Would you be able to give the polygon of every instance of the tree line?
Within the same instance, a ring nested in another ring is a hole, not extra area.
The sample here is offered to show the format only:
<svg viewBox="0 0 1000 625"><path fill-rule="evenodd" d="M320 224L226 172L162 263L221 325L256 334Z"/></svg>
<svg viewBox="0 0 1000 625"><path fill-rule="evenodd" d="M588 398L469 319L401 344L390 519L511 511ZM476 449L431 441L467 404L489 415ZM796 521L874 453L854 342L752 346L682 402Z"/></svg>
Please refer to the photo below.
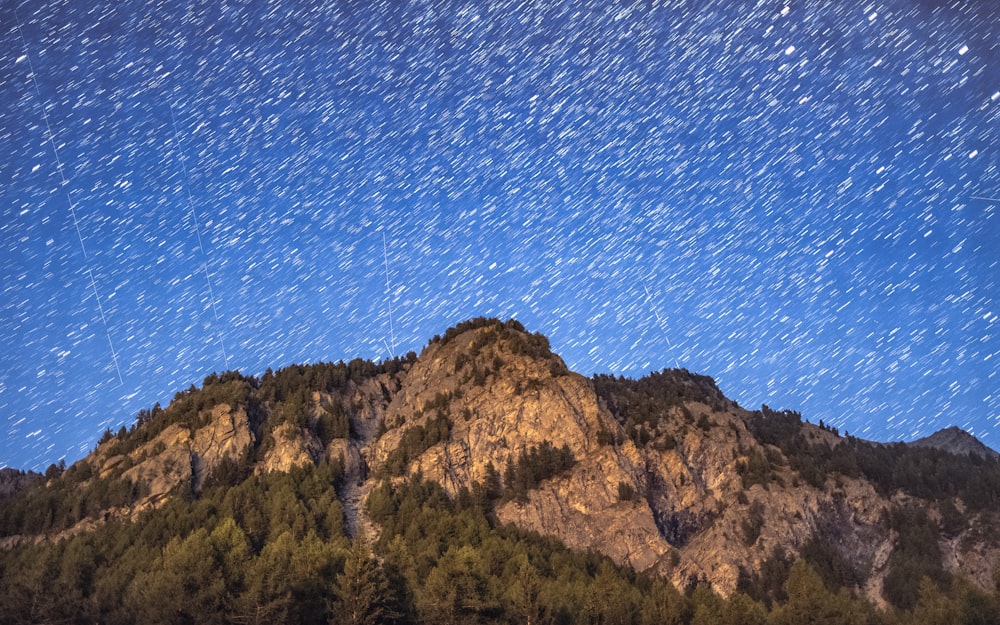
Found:
<svg viewBox="0 0 1000 625"><path fill-rule="evenodd" d="M917 578L915 592L903 587L888 608L880 610L853 592L852 573L819 538L796 560L779 550L755 573L741 576L739 591L725 599L695 576L680 590L661 577L618 566L602 554L570 551L557 540L498 523L492 507L503 498L494 485L476 484L451 498L437 483L424 480L419 474L377 484L366 502L368 513L381 529L378 535L352 541L347 536L338 489L343 468L335 463L261 475L245 475L234 482L213 481L200 493L176 494L160 509L144 513L131 522L112 522L57 542L23 546L0 553L0 623L49 622L72 623L365 623L408 624L488 623L680 625L794 625L808 623L877 625L999 622L1000 593L982 591L956 576L943 577L924 552L932 542L927 519L912 511L891 521L902 540L898 558L907 561L900 574ZM525 452L527 463L538 462L547 452ZM550 450L555 467L563 451Z"/></svg>

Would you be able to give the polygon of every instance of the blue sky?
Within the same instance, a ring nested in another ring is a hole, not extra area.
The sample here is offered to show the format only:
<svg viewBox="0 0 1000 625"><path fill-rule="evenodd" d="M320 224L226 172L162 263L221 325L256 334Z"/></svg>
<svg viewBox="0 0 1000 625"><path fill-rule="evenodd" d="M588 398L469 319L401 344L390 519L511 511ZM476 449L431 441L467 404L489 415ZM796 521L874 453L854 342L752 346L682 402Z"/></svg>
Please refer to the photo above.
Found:
<svg viewBox="0 0 1000 625"><path fill-rule="evenodd" d="M132 423L137 412L226 367L253 374L291 364L416 351L452 324L477 315L519 318L531 331L542 331L574 371L631 375L677 366L713 376L726 394L746 407L791 408L869 439L906 441L955 423L1000 448L1000 304L1000 200L1000 5L994 2L671 2L45 2L2 4L0 58L0 240L0 464L32 469L86 454L104 429Z"/></svg>

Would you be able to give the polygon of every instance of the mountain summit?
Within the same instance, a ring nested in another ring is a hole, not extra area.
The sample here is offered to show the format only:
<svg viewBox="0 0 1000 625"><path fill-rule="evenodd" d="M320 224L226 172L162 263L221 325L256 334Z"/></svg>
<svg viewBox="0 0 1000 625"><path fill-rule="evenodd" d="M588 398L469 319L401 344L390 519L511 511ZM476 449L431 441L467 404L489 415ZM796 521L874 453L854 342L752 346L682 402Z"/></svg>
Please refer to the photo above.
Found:
<svg viewBox="0 0 1000 625"><path fill-rule="evenodd" d="M246 623L251 605L268 593L269 567L293 567L298 549L309 549L320 570L302 560L299 573L332 583L366 544L399 575L394 584L415 601L392 609L428 620L438 609L487 621L515 617L489 580L516 576L523 592L556 592L556 564L528 564L544 553L601 554L608 564L580 563L585 576L669 581L675 589L709 588L722 597L748 597L768 607L790 599L789 576L816 575L823 587L911 611L925 594L922 579L948 593L957 579L973 588L991 589L999 555L1000 465L995 455L969 454L971 436L940 433L916 445L870 443L806 421L792 410L746 410L724 396L711 378L681 370L664 370L637 380L605 375L588 378L570 371L542 335L529 333L519 322L478 318L458 325L431 340L422 353L379 363L359 361L290 366L255 378L232 372L208 376L201 387L179 392L168 406L141 411L133 427L105 433L95 451L63 472L57 467L2 501L0 520L6 554L0 570L9 578L22 558L69 558L69 544L94 560L83 588L66 581L80 601L91 600L103 582L108 605L87 604L102 614L122 614L141 606L149 590L122 571L134 571L144 585L183 584L186 567L217 558L222 572L214 597ZM448 572L478 570L468 602L445 609L436 594L460 582L443 578L441 590L428 590L435 572L447 565ZM546 610L564 609L571 623L578 607L549 597ZM512 552L502 557L479 552L494 539ZM332 598L309 615L336 612ZM19 602L32 592L14 584L21 594L4 598ZM518 551L527 559L504 565ZM493 568L481 559L499 557Z"/></svg>
<svg viewBox="0 0 1000 625"><path fill-rule="evenodd" d="M984 444L972 435L956 426L952 426L938 431L931 435L914 441L910 444L917 447L923 447L934 448L958 455L972 455L987 459L997 459L1000 454Z"/></svg>

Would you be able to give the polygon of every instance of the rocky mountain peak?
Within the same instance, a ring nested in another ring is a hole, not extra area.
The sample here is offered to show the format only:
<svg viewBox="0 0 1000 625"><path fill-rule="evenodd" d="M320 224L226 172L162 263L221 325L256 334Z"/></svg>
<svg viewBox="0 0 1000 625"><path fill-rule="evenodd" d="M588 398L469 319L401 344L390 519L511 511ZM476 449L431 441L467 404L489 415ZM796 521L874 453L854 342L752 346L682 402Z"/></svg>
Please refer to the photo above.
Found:
<svg viewBox="0 0 1000 625"><path fill-rule="evenodd" d="M452 493L486 479L489 467L502 473L522 451L546 442L568 445L575 456L585 456L596 444L598 430L614 426L613 420L599 418L596 398L586 378L569 372L562 360L552 353L545 336L527 333L518 322L478 319L454 327L442 337L435 337L408 371L399 390L388 405L382 427L384 432L371 449L371 467L392 473L419 472L439 482ZM428 433L433 426L442 433Z"/></svg>
<svg viewBox="0 0 1000 625"><path fill-rule="evenodd" d="M917 447L924 447L937 449L959 455L972 455L987 459L997 459L1000 454L984 444L971 434L956 426L953 426L940 430L929 436L913 441L910 445Z"/></svg>
<svg viewBox="0 0 1000 625"><path fill-rule="evenodd" d="M402 485L419 478L436 482L455 500L476 498L500 523L556 538L575 550L601 552L620 564L668 578L679 588L703 580L725 595L766 583L762 575L798 555L833 560L847 582L877 601L905 530L896 517L940 523L941 566L987 584L1000 544L982 538L995 521L1000 484L965 454L945 466L950 455L922 451L922 444L883 446L840 435L833 427L810 425L793 411L746 410L725 397L711 378L679 369L657 371L637 380L605 375L587 378L569 370L543 335L529 333L519 322L480 318L461 323L431 340L421 354L379 363L359 361L290 366L255 379L232 372L207 377L202 388L179 392L167 408L143 411L132 430L106 435L98 449L50 483L83 499L75 508L86 515L45 532L86 532L99 519L126 519L162 505L173 496L198 496L204 489L238 485L246 478L322 468L331 477L349 534L377 538L379 529L366 514L365 499L385 485ZM966 433L949 429L922 441L926 446L975 449ZM920 475L936 462L932 476Z"/></svg>

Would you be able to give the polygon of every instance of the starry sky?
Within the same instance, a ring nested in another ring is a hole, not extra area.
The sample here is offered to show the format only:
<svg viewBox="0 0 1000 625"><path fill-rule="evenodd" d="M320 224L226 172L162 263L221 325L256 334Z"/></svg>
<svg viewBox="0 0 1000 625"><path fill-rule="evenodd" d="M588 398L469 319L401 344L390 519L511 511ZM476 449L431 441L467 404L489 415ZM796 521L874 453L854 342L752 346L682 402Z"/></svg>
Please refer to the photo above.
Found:
<svg viewBox="0 0 1000 625"><path fill-rule="evenodd" d="M1000 449L1000 4L994 0L757 1L288 1L4 0L0 10L0 466L41 469L63 457L70 463L91 450L104 429L133 424L136 413L215 372L234 368L253 375L294 363L385 357L420 348L455 322L479 315L517 318L549 340L575 371L635 376L676 365L714 377L723 391L745 407L791 408L867 439L909 440L955 423Z"/></svg>

